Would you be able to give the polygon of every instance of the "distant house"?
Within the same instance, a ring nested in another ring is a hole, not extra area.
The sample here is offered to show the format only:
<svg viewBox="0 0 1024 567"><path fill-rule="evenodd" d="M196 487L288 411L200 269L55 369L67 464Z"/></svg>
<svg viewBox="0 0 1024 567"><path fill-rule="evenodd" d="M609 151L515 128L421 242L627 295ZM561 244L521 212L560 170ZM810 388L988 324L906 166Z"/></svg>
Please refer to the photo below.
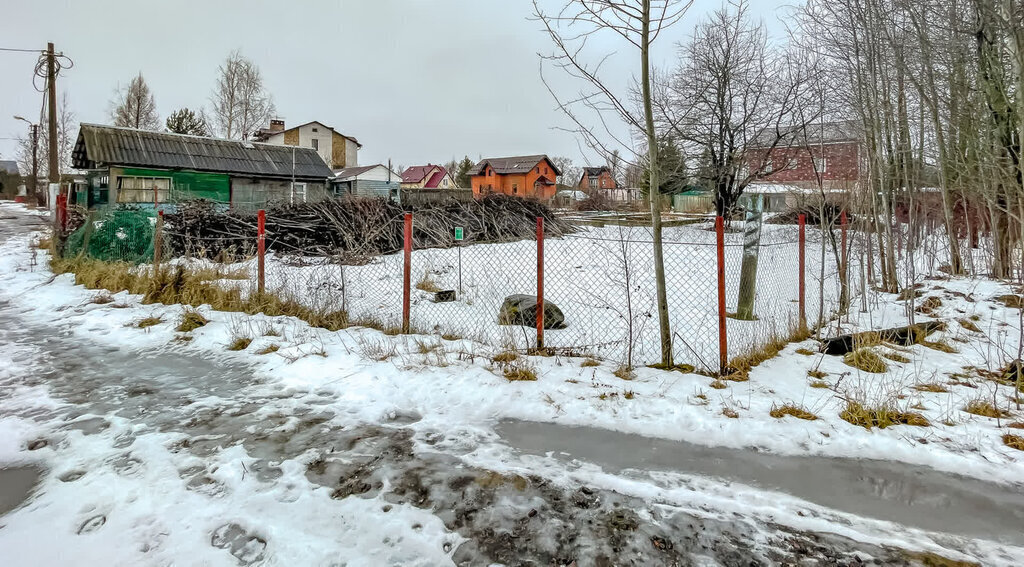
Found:
<svg viewBox="0 0 1024 567"><path fill-rule="evenodd" d="M401 177L382 164L368 166L347 168L335 171L335 176L331 183L335 196L342 196L347 195L369 197L384 197L397 200L400 193Z"/></svg>
<svg viewBox="0 0 1024 567"><path fill-rule="evenodd" d="M545 154L502 158L488 158L481 161L469 171L473 193L476 198L497 193L532 198L544 201L551 201L556 191L556 178L562 173Z"/></svg>
<svg viewBox="0 0 1024 567"><path fill-rule="evenodd" d="M576 188L580 191L586 192L616 189L617 185L610 169L606 166L598 167L585 167Z"/></svg>
<svg viewBox="0 0 1024 567"><path fill-rule="evenodd" d="M13 196L19 192L19 187L21 179L16 161L0 160L0 193L9 196Z"/></svg>
<svg viewBox="0 0 1024 567"><path fill-rule="evenodd" d="M19 169L16 161L8 160L0 160L0 174L6 174L15 176L19 175Z"/></svg>
<svg viewBox="0 0 1024 567"><path fill-rule="evenodd" d="M304 147L316 150L331 169L335 170L358 166L358 151L362 146L355 138L340 133L322 123L314 121L291 128L285 128L284 120L276 119L270 121L270 127L257 132L254 136L255 140L271 144Z"/></svg>
<svg viewBox="0 0 1024 567"><path fill-rule="evenodd" d="M323 199L329 196L325 186L332 173L317 152L308 148L291 148L275 145L201 137L82 123L72 156L73 168L86 171L85 184L76 193L75 202L87 206L166 203L202 198L240 208L254 209L264 207L270 202L302 202Z"/></svg>
<svg viewBox="0 0 1024 567"><path fill-rule="evenodd" d="M444 166L428 164L424 166L415 166L407 168L402 174L402 178L401 185L402 189L453 189L457 187L454 179Z"/></svg>
<svg viewBox="0 0 1024 567"><path fill-rule="evenodd" d="M811 125L792 131L774 148L770 148L770 143L767 139L747 149L745 159L748 168L756 168L765 163L765 182L809 188L817 187L817 173L821 175L825 190L852 190L861 184L864 170L862 144L857 125L851 121Z"/></svg>

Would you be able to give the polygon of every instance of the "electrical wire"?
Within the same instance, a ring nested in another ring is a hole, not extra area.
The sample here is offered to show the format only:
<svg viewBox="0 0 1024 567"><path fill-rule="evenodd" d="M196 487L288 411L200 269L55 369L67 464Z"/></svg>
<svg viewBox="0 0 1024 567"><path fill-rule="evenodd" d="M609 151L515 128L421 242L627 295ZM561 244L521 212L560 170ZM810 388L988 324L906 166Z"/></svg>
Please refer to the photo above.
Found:
<svg viewBox="0 0 1024 567"><path fill-rule="evenodd" d="M45 50L34 49L30 49L8 48L0 47L0 51L13 52L37 53L45 53Z"/></svg>

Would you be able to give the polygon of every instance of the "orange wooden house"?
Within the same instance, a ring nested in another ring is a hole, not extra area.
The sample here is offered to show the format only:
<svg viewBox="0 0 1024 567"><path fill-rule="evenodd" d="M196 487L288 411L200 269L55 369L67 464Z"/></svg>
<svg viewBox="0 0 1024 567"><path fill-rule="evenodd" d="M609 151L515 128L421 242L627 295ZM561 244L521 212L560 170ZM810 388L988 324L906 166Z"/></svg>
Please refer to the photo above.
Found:
<svg viewBox="0 0 1024 567"><path fill-rule="evenodd" d="M553 198L556 191L556 179L561 173L546 155L535 155L503 158L488 158L481 161L469 172L474 197L479 198L486 195L498 193L547 201Z"/></svg>

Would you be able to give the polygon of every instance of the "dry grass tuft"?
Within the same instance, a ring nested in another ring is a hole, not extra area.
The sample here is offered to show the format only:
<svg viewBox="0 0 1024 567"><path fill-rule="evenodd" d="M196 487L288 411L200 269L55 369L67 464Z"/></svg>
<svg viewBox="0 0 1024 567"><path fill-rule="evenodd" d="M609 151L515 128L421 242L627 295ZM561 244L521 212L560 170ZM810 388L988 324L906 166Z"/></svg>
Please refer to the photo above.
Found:
<svg viewBox="0 0 1024 567"><path fill-rule="evenodd" d="M989 401L981 398L977 398L969 401L963 409L966 412L975 415L992 418L1005 418L1011 415L996 407Z"/></svg>
<svg viewBox="0 0 1024 567"><path fill-rule="evenodd" d="M981 564L971 561L964 561L951 559L933 552L914 552L904 551L903 554L915 564L921 565L924 567L981 567Z"/></svg>
<svg viewBox="0 0 1024 567"><path fill-rule="evenodd" d="M627 390L623 392L623 397L626 399L630 400L635 399L636 395L634 391L628 390Z"/></svg>
<svg viewBox="0 0 1024 567"><path fill-rule="evenodd" d="M256 352L256 354L261 355L265 355L277 352L281 348L276 344L272 344Z"/></svg>
<svg viewBox="0 0 1024 567"><path fill-rule="evenodd" d="M937 393L947 393L949 390L944 386L940 384L936 383L924 383L922 384L918 384L912 387L917 391Z"/></svg>
<svg viewBox="0 0 1024 567"><path fill-rule="evenodd" d="M883 405L875 407L866 407L856 402L848 401L846 407L839 415L842 419L852 424L870 429L877 427L882 429L896 425L929 426L930 422L920 413L902 411L890 405Z"/></svg>
<svg viewBox="0 0 1024 567"><path fill-rule="evenodd" d="M415 285L416 289L430 293L435 293L442 290L431 277L429 272L426 272L422 277Z"/></svg>
<svg viewBox="0 0 1024 567"><path fill-rule="evenodd" d="M515 352L510 350L499 353L492 357L492 363L497 364L509 364L519 360L519 355Z"/></svg>
<svg viewBox="0 0 1024 567"><path fill-rule="evenodd" d="M504 376L509 382L518 381L537 381L538 378L535 370L525 365L512 365L504 369Z"/></svg>
<svg viewBox="0 0 1024 567"><path fill-rule="evenodd" d="M1009 447L1017 450L1024 451L1024 437L1012 434L1004 434L1002 438L1004 444Z"/></svg>
<svg viewBox="0 0 1024 567"><path fill-rule="evenodd" d="M244 350L251 344L253 339L249 337L235 337L232 341L228 346L228 351L239 351Z"/></svg>
<svg viewBox="0 0 1024 567"><path fill-rule="evenodd" d="M810 387L818 389L827 389L831 387L827 382L819 380L810 382Z"/></svg>
<svg viewBox="0 0 1024 567"><path fill-rule="evenodd" d="M135 325L136 327L142 329L148 328L159 324L163 322L162 318L158 317L148 317L138 321Z"/></svg>
<svg viewBox="0 0 1024 567"><path fill-rule="evenodd" d="M186 308L183 313L180 323L176 329L179 332L190 332L209 323L209 320L196 310L192 309Z"/></svg>
<svg viewBox="0 0 1024 567"><path fill-rule="evenodd" d="M812 378L819 379L827 377L828 373L821 371L817 369L812 369L807 371L807 375Z"/></svg>
<svg viewBox="0 0 1024 567"><path fill-rule="evenodd" d="M739 413L731 408L725 407L727 408L723 408L722 413L725 417L732 419L739 419Z"/></svg>
<svg viewBox="0 0 1024 567"><path fill-rule="evenodd" d="M714 389L719 389L719 390L728 388L727 387L727 383L721 380L715 380L708 386Z"/></svg>
<svg viewBox="0 0 1024 567"><path fill-rule="evenodd" d="M1024 422L1014 422L1006 425L1006 427L1016 429L1024 429Z"/></svg>
<svg viewBox="0 0 1024 567"><path fill-rule="evenodd" d="M463 337L460 335L453 333L445 333L441 334L441 339L448 341L454 341L461 340Z"/></svg>
<svg viewBox="0 0 1024 567"><path fill-rule="evenodd" d="M633 380L636 376L633 368L627 365L620 365L614 372L613 370L613 375L623 380Z"/></svg>
<svg viewBox="0 0 1024 567"><path fill-rule="evenodd" d="M588 367L595 367L600 366L600 362L593 358L587 358L581 362L580 366L585 368Z"/></svg>
<svg viewBox="0 0 1024 567"><path fill-rule="evenodd" d="M800 407L793 404L787 404L777 407L773 405L769 415L772 417L778 419L784 418L786 416L791 416L800 419L812 421L818 419L818 416Z"/></svg>
<svg viewBox="0 0 1024 567"><path fill-rule="evenodd" d="M928 348L942 352L951 354L955 354L959 352L959 351L945 341L939 340L941 341L921 341L920 344Z"/></svg>
<svg viewBox="0 0 1024 567"><path fill-rule="evenodd" d="M1020 309L1024 306L1024 297L1017 295L1008 294L997 297L993 300L1002 303L1005 307Z"/></svg>
<svg viewBox="0 0 1024 567"><path fill-rule="evenodd" d="M764 344L748 352L733 359L729 364L729 371L726 376L722 376L721 379L739 382L748 381L751 369L768 360L777 356L788 344L805 340L810 336L810 332L806 330L798 330L793 332L787 337L775 336Z"/></svg>
<svg viewBox="0 0 1024 567"><path fill-rule="evenodd" d="M911 359L897 352L888 350L884 350L881 352L881 356L886 359L899 363L907 363L911 362Z"/></svg>
<svg viewBox="0 0 1024 567"><path fill-rule="evenodd" d="M942 306L942 302L940 298L933 296L931 296L922 301L918 306L917 311L926 315L930 315L940 307Z"/></svg>
<svg viewBox="0 0 1024 567"><path fill-rule="evenodd" d="M958 322L961 327L969 331L980 333L982 332L980 328L972 320L964 318L965 319L959 319Z"/></svg>
<svg viewBox="0 0 1024 567"><path fill-rule="evenodd" d="M114 299L110 293L106 292L102 292L92 297L89 303L99 305L104 305L112 303Z"/></svg>
<svg viewBox="0 0 1024 567"><path fill-rule="evenodd" d="M888 369L887 363L872 350L868 348L860 348L846 354L843 359L844 363L850 366L869 373L885 373Z"/></svg>
<svg viewBox="0 0 1024 567"><path fill-rule="evenodd" d="M800 348L795 350L795 352L802 355L807 356L812 356L816 354L815 352L809 349L805 348Z"/></svg>

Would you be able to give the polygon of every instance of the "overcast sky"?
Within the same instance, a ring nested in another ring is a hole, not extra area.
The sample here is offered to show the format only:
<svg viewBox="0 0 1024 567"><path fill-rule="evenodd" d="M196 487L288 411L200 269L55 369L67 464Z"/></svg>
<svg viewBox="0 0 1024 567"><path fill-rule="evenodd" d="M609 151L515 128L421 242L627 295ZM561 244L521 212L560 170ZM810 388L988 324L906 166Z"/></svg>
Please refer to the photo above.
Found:
<svg viewBox="0 0 1024 567"><path fill-rule="evenodd" d="M114 89L141 71L153 91L161 118L178 108L207 106L219 63L235 48L258 64L281 117L291 126L317 120L361 141L360 164L392 161L407 166L468 155L472 158L541 153L569 157L578 162L595 161L589 151L581 151L574 135L557 129L569 125L540 79L538 52L549 52L552 46L538 22L529 20L533 9L530 0L413 0L261 1L30 0L4 3L0 25L0 48L44 48L48 40L74 60L74 68L61 75L57 86L69 95L71 108L79 121L107 123ZM42 100L31 84L35 55L0 51L0 158L15 159L15 137L28 127L11 116L38 117ZM699 19L721 4L721 0L697 0L687 17L663 36L655 64L668 66L675 53L675 44L686 39ZM627 87L639 56L608 36L588 46L597 52L617 51L606 69L607 77ZM783 0L752 0L752 11L777 35L782 33ZM550 68L545 75L568 97L579 88ZM558 7L564 0L543 0L545 6Z"/></svg>

